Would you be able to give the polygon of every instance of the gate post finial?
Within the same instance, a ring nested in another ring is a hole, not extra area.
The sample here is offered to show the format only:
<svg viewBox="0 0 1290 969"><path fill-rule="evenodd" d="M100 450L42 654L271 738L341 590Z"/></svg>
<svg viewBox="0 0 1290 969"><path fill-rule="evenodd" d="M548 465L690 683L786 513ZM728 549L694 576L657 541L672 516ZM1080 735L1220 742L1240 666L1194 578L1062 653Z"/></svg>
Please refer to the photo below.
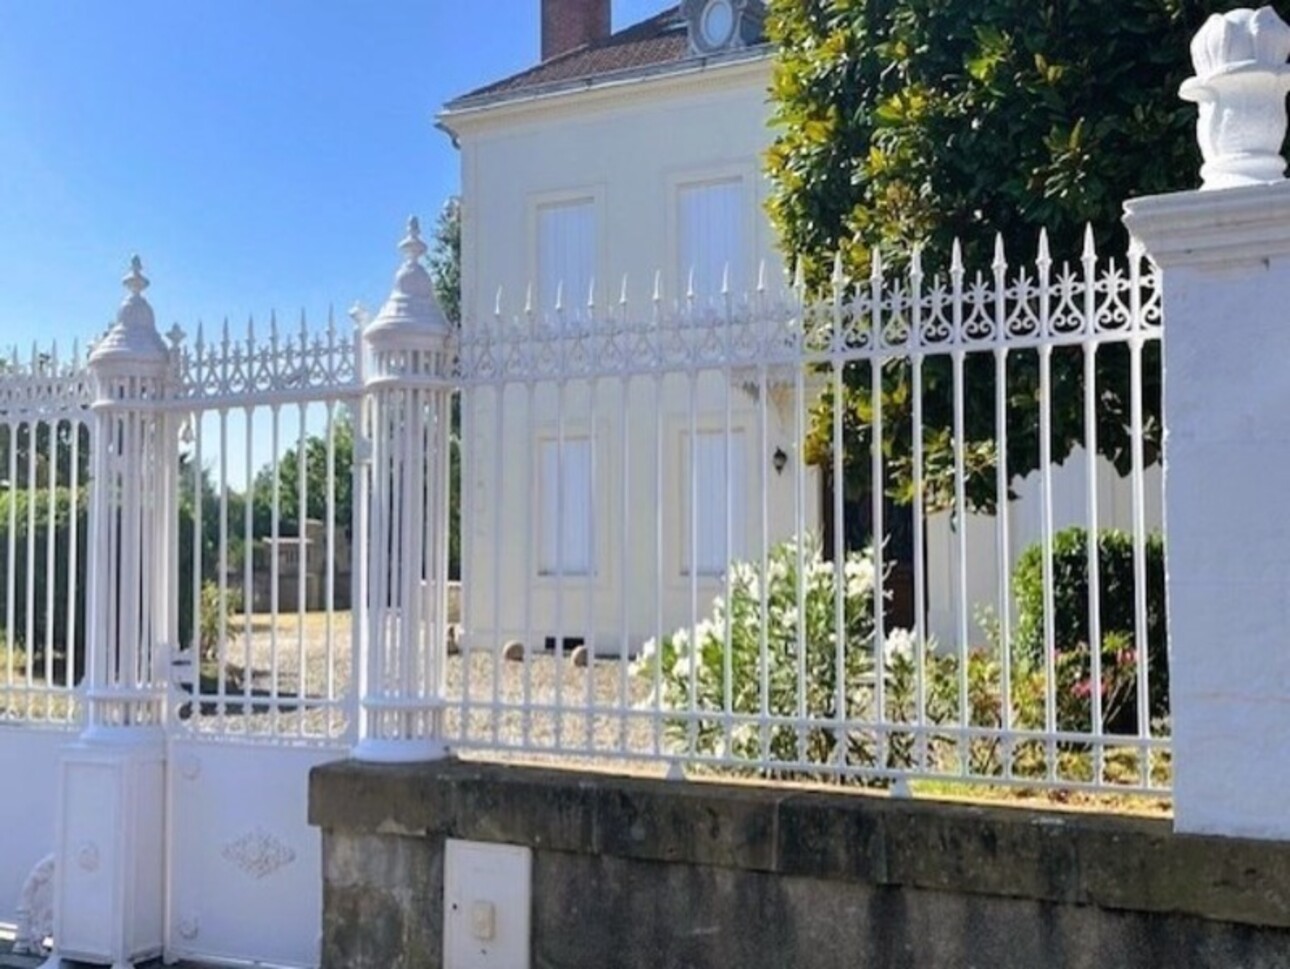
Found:
<svg viewBox="0 0 1290 969"><path fill-rule="evenodd" d="M119 306L114 322L95 346L87 361L91 370L134 370L151 374L155 369L164 367L169 357L165 344L156 327L154 311L144 294L151 282L143 273L142 261L137 254L131 257L129 270L121 281L128 293Z"/></svg>
<svg viewBox="0 0 1290 969"><path fill-rule="evenodd" d="M1200 171L1205 189L1219 189L1281 181L1287 165L1280 152L1287 126L1286 95L1290 88L1290 28L1269 5L1256 10L1242 9L1211 15L1192 41L1191 53L1196 75L1182 82L1179 97L1199 104L1197 135L1204 162Z"/></svg>

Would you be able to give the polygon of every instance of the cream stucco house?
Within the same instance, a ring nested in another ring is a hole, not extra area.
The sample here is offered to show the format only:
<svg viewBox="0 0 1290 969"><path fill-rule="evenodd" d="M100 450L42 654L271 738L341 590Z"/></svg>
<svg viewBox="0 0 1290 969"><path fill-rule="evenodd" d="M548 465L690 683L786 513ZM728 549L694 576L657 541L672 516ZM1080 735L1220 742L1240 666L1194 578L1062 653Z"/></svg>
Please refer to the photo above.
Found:
<svg viewBox="0 0 1290 969"><path fill-rule="evenodd" d="M590 294L601 308L619 302L624 277L643 314L656 283L669 302L692 287L699 301L714 299L722 286L746 293L760 269L777 281L783 268L763 207L762 154L771 139L766 123L770 49L762 40L762 5L744 0L686 3L614 34L609 31L610 0L542 0L543 62L446 104L439 119L460 149L462 172L462 299L464 328L492 320L500 290L511 314L526 302L548 317L561 299L567 316L583 314ZM661 412L637 390L629 401L626 437L619 426L620 389L601 386L599 407L583 393L557 404L549 387L532 401L506 397L499 448L495 398L479 394L466 415L473 445L464 492L472 508L462 556L469 631L479 646L526 637L535 645L587 641L601 654L636 648L661 626L668 631L705 612L719 586L727 547L735 556L757 554L764 482L770 542L791 534L799 477L782 466L795 455L788 415L775 408L766 428L758 428L754 399L707 374L694 392L696 448L689 448L691 399L681 377L661 395ZM698 570L689 576L689 455L696 455ZM802 501L814 521L819 487L813 470L802 472ZM662 550L645 538L655 507L661 508ZM623 507L623 447L628 448L632 495ZM751 461L773 462L778 452L781 469L753 475ZM730 535L723 526L727 482L732 493ZM654 453L662 453L663 475L643 464Z"/></svg>
<svg viewBox="0 0 1290 969"><path fill-rule="evenodd" d="M460 149L462 194L462 311L467 332L500 315L523 313L579 320L590 298L600 313L617 303L625 277L635 312L644 313L657 280L666 304L693 292L698 302L752 289L762 265L770 280L782 280L785 265L764 210L763 154L771 141L768 98L772 48L764 41L761 0L688 0L641 23L611 33L609 0L542 0L542 59L539 65L448 102L438 119ZM463 484L469 530L463 535L463 589L468 636L481 648L518 638L534 647L587 642L609 655L704 616L720 588L727 555L758 558L762 546L793 535L799 516L808 529L823 531L821 488L815 469L799 467L794 398L767 412L714 373L691 389L678 377L660 394L603 386L558 395L551 386L471 394L465 418L471 443ZM996 599L999 567L992 520L971 515L965 529L972 548L967 573L960 579L958 545L949 514L926 521L927 627L942 643L962 638L961 617ZM1082 521L1084 463L1077 455L1054 473L1054 526ZM1038 481L1027 481L1011 509L1010 562L1039 535ZM1108 466L1099 477L1105 525L1129 522L1129 497ZM914 605L908 591L894 618L908 623ZM1158 490L1153 476L1151 518L1158 525ZM689 546L697 541L698 568L691 575Z"/></svg>

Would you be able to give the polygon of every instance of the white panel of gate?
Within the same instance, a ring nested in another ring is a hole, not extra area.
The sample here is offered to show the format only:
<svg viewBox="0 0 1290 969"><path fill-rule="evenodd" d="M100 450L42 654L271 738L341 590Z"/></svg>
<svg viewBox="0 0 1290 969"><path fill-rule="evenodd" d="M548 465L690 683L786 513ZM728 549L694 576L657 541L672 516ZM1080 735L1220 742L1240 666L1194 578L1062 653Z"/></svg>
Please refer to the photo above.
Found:
<svg viewBox="0 0 1290 969"><path fill-rule="evenodd" d="M0 727L0 775L8 779L0 805L0 923L16 924L24 885L42 859L52 851L58 786L58 760L61 749L76 739L76 734L64 729L45 729L29 724Z"/></svg>
<svg viewBox="0 0 1290 969"><path fill-rule="evenodd" d="M170 886L167 959L210 959L284 966L317 966L321 933L321 842L319 832L307 825L308 773L314 766L346 756L346 748L292 747L177 739L169 747Z"/></svg>

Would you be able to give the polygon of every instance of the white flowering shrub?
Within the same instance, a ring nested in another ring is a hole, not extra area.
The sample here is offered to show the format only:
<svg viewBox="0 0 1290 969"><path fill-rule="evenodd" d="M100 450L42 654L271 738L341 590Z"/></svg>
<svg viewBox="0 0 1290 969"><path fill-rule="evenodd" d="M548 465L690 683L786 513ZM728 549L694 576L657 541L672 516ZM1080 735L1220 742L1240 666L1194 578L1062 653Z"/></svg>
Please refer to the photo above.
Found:
<svg viewBox="0 0 1290 969"><path fill-rule="evenodd" d="M736 563L730 570L728 597L717 597L707 618L644 646L633 671L654 687L644 705L661 710L667 749L678 757L721 760L723 768L780 776L809 775L817 765L837 768L858 778L891 777L895 772L935 773L961 777L1047 777L1053 770L1066 779L1089 781L1097 768L1089 744L1076 741L1054 744L1031 738L1008 744L1001 735L1006 722L1012 730L1044 731L1050 697L1056 697L1058 728L1072 733L1091 730L1087 682L1077 650L1057 656L1050 687L1045 667L1028 664L1015 648L1005 691L1003 647L995 635L961 650L942 650L905 629L886 629L878 662L874 625L875 569L871 550L847 555L840 572L822 557L818 538L806 535L800 547L793 539L770 549L765 564ZM1112 750L1106 754L1105 781L1139 781L1140 758ZM1110 710L1124 692L1115 680L1103 693ZM1147 764L1158 783L1169 764Z"/></svg>
<svg viewBox="0 0 1290 969"><path fill-rule="evenodd" d="M872 717L874 700L874 565L871 551L848 554L842 569L842 645L838 644L838 575L833 563L823 560L818 538L805 536L800 549L792 539L769 550L764 576L760 564L740 563L731 566L728 599L718 596L707 619L644 646L635 671L657 685L649 704L688 715L666 721L666 737L674 749L699 755L784 762L831 763L847 754L830 722L845 714L847 718ZM886 638L886 651L913 651L910 635L896 630ZM770 725L747 722L758 715L780 720Z"/></svg>

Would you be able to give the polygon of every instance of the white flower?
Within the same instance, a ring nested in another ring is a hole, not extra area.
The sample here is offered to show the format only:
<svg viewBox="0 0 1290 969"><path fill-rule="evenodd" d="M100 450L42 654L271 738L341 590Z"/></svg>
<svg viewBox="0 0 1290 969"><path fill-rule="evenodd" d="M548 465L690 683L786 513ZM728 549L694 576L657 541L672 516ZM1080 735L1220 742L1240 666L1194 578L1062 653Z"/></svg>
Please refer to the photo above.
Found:
<svg viewBox="0 0 1290 969"><path fill-rule="evenodd" d="M727 756L736 755L742 750L746 750L758 740L758 727L754 724L745 722L737 725L731 730L723 751Z"/></svg>
<svg viewBox="0 0 1290 969"><path fill-rule="evenodd" d="M913 633L907 629L894 629L886 632L883 644L884 662L889 665L898 659L911 662L916 654L916 639Z"/></svg>
<svg viewBox="0 0 1290 969"><path fill-rule="evenodd" d="M845 565L847 597L860 597L868 595L872 592L874 581L874 567L871 559L866 556L849 558Z"/></svg>
<svg viewBox="0 0 1290 969"><path fill-rule="evenodd" d="M691 673L697 670L697 665L696 658L692 653L686 652L678 652L671 669L667 673L673 677L681 677L688 679Z"/></svg>
<svg viewBox="0 0 1290 969"><path fill-rule="evenodd" d="M634 676L646 675L652 672L658 652L658 643L656 639L651 638L644 643L641 649L629 667L630 673Z"/></svg>
<svg viewBox="0 0 1290 969"><path fill-rule="evenodd" d="M697 648L701 649L704 643L712 639L724 642L724 626L705 618L694 627L694 640Z"/></svg>
<svg viewBox="0 0 1290 969"><path fill-rule="evenodd" d="M788 568L787 563L780 559L775 559L769 563L769 566L767 571L768 583L772 586L787 579L788 575Z"/></svg>

